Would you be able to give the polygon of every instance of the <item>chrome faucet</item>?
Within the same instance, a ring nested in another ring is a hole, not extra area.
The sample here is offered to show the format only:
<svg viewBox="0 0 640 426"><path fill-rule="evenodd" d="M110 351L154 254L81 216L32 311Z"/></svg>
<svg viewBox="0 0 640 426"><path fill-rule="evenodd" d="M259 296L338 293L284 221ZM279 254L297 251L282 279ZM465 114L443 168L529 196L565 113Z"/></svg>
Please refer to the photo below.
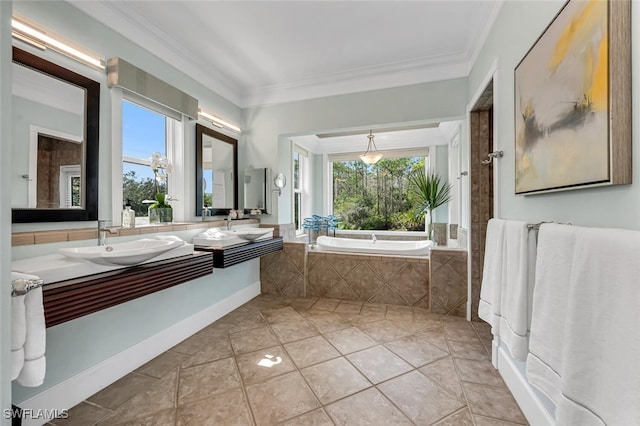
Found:
<svg viewBox="0 0 640 426"><path fill-rule="evenodd" d="M108 220L98 220L98 246L105 246L107 243L107 233L112 234L117 234L117 229L110 227L112 221Z"/></svg>
<svg viewBox="0 0 640 426"><path fill-rule="evenodd" d="M227 226L227 230L231 230L231 214L229 214L226 219Z"/></svg>
<svg viewBox="0 0 640 426"><path fill-rule="evenodd" d="M375 234L371 234L372 239L372 243L375 244L377 240L377 238Z"/></svg>

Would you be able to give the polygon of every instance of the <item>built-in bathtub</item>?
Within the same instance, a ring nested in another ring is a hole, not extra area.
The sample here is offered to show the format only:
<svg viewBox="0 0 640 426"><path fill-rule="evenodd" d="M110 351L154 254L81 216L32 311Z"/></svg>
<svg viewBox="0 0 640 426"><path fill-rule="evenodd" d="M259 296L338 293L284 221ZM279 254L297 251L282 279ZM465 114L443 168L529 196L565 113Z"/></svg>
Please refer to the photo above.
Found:
<svg viewBox="0 0 640 426"><path fill-rule="evenodd" d="M407 241L364 239L338 238L336 237L322 236L317 239L316 243L318 251L331 252L341 252L385 255L396 256L428 256L430 248L433 244L431 240Z"/></svg>

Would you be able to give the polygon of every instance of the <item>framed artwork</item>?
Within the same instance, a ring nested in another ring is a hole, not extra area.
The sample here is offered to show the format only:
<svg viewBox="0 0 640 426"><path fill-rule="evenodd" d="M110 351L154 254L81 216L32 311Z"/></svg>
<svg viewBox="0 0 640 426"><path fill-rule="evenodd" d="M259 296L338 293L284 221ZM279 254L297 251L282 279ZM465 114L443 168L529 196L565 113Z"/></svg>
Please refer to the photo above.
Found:
<svg viewBox="0 0 640 426"><path fill-rule="evenodd" d="M515 68L515 194L529 194L597 186L631 183L631 2L627 0L569 0Z"/></svg>

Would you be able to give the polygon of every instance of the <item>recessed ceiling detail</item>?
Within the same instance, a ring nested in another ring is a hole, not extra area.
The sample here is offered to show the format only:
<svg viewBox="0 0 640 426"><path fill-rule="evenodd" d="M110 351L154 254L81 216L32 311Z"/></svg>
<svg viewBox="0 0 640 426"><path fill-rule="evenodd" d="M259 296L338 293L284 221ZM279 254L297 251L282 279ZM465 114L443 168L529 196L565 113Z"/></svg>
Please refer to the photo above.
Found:
<svg viewBox="0 0 640 426"><path fill-rule="evenodd" d="M502 0L356 1L333 2L317 1L145 1L99 0L95 1L69 0L71 4L171 64L180 64L180 70L240 107L284 102L407 85L467 76L474 61L502 4Z"/></svg>

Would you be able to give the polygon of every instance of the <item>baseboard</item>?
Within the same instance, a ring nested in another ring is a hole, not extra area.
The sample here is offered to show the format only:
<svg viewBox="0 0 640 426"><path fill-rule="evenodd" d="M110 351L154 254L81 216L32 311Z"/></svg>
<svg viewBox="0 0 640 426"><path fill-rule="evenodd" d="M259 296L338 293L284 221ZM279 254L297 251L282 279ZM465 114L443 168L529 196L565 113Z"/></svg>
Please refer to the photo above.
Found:
<svg viewBox="0 0 640 426"><path fill-rule="evenodd" d="M513 360L504 348L500 347L497 352L499 371L507 386L509 388L530 425L555 426L555 421L546 408Z"/></svg>
<svg viewBox="0 0 640 426"><path fill-rule="evenodd" d="M35 413L41 412L46 409L59 411L69 409L157 356L208 325L260 294L260 282L257 281L223 300L181 321L149 338L90 368L26 400L18 405L23 411ZM39 426L45 423L50 419L34 419L24 418L22 424L26 426Z"/></svg>

